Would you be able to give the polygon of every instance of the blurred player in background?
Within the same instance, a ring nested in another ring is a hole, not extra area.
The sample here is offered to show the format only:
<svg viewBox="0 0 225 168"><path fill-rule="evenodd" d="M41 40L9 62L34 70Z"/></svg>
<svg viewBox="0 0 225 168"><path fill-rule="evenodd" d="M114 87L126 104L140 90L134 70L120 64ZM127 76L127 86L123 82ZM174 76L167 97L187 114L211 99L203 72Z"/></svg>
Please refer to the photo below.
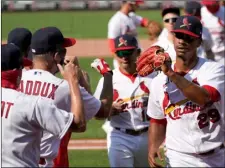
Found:
<svg viewBox="0 0 225 168"><path fill-rule="evenodd" d="M199 57L207 58L209 59L214 60L214 54L211 49L213 45L213 43L211 35L208 29L203 25L202 38L202 43L200 47L199 47L197 52ZM185 15L190 16L195 16L201 20L201 7L202 7L200 3L196 1L187 1L185 4L184 11Z"/></svg>
<svg viewBox="0 0 225 168"><path fill-rule="evenodd" d="M157 45L165 49L169 54L173 62L174 60L175 62L176 54L174 48L173 39L174 41L174 36L172 32L170 32L174 29L174 25L177 19L180 15L180 9L174 6L170 5L171 6L163 6L162 13L163 25L164 27L161 34L159 35L158 40L157 42L152 45Z"/></svg>
<svg viewBox="0 0 225 168"><path fill-rule="evenodd" d="M129 1L122 1L121 9L114 14L111 18L108 23L108 33L107 37L108 37L109 48L113 55L115 52L114 43L114 39L119 36L121 35L128 34L135 36L137 39L138 34L137 29L138 26L145 27L147 27L149 23L149 20L140 16L136 15L136 10L139 4L143 3L143 1L133 0ZM114 58L114 68L118 67L118 64L116 60ZM140 43L139 46L140 48Z"/></svg>
<svg viewBox="0 0 225 168"><path fill-rule="evenodd" d="M19 47L22 53L24 60L24 69L22 70L28 70L32 68L32 61L28 58L28 54L30 49L30 45L32 36L32 34L28 29L24 28L16 28L12 30L11 30L8 35L8 39L7 40L8 44L11 43L15 44L18 48Z"/></svg>
<svg viewBox="0 0 225 168"><path fill-rule="evenodd" d="M110 127L110 131L107 132L107 144L110 167L148 167L147 152L148 140L147 136L148 132L149 121L146 114L146 110L147 106L148 98L150 91L148 87L150 84L155 74L152 74L147 77L140 77L136 72L136 60L139 55L139 51L138 43L135 37L130 35L121 35L116 38L114 43L115 47L116 58L119 64L119 67L113 70L113 103L112 108L111 115L109 119ZM98 98L100 94L104 80L102 77L99 82L94 95Z"/></svg>
<svg viewBox="0 0 225 168"><path fill-rule="evenodd" d="M224 64L225 58L224 60L225 54L225 8L224 6L220 6L220 2L217 0L203 0L202 3L204 5L201 10L201 13L202 23L209 31L211 35L213 41L213 45L212 50L215 56L215 61L219 62L223 64Z"/></svg>

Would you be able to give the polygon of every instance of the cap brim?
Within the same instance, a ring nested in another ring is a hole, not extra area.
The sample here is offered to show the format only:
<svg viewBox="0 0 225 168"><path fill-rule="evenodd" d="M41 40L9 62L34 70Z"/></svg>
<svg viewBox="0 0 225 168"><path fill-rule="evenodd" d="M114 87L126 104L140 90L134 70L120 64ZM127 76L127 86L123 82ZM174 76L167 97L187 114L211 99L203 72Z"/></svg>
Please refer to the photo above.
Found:
<svg viewBox="0 0 225 168"><path fill-rule="evenodd" d="M122 47L120 48L116 48L115 51L127 50L131 49L135 49L137 47Z"/></svg>
<svg viewBox="0 0 225 168"><path fill-rule="evenodd" d="M64 38L63 48L64 47L68 47L72 46L76 44L76 40L73 38Z"/></svg>
<svg viewBox="0 0 225 168"><path fill-rule="evenodd" d="M23 58L23 65L24 67L31 66L32 66L33 62L30 60L26 58Z"/></svg>
<svg viewBox="0 0 225 168"><path fill-rule="evenodd" d="M200 36L191 32L187 30L179 29L181 30L176 30L170 31L176 33L181 33L189 35L196 38L199 38Z"/></svg>

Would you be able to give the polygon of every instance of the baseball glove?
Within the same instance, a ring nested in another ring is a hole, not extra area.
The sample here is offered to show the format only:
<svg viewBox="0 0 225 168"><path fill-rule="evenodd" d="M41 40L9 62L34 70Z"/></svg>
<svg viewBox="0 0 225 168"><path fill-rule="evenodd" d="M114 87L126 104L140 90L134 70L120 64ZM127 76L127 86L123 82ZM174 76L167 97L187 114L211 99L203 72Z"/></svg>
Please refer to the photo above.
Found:
<svg viewBox="0 0 225 168"><path fill-rule="evenodd" d="M147 31L149 38L150 41L156 40L162 31L162 27L161 24L155 21L150 21L147 28Z"/></svg>
<svg viewBox="0 0 225 168"><path fill-rule="evenodd" d="M167 63L171 64L172 61L171 60L169 54L165 52L163 48L159 46L153 46L149 48L140 55L140 58L139 56L136 63L137 65L137 71L140 76L146 76L152 73L152 72L161 70L161 66L165 63Z"/></svg>

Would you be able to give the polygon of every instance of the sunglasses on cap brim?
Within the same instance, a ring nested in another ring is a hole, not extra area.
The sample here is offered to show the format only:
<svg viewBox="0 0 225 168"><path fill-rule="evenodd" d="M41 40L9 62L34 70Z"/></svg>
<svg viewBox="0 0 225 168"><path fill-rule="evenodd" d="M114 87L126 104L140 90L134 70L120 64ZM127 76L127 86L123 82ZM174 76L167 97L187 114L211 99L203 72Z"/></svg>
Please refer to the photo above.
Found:
<svg viewBox="0 0 225 168"><path fill-rule="evenodd" d="M131 49L129 50L120 50L116 51L116 55L121 58L122 57L128 57L132 55L136 49Z"/></svg>

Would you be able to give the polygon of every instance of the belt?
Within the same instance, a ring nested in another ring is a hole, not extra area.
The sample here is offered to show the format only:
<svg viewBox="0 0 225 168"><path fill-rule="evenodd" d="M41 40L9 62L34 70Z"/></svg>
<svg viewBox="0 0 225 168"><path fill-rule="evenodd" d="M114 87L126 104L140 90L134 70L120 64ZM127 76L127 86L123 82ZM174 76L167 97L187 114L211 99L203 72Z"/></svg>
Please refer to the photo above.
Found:
<svg viewBox="0 0 225 168"><path fill-rule="evenodd" d="M205 156L207 156L212 154L218 151L219 151L219 150L224 148L224 144L221 144L220 146L207 152L201 153L196 155Z"/></svg>
<svg viewBox="0 0 225 168"><path fill-rule="evenodd" d="M115 128L115 129L130 135L137 136L141 135L143 133L148 131L148 127L144 128L140 130L125 129L120 128L116 127Z"/></svg>

